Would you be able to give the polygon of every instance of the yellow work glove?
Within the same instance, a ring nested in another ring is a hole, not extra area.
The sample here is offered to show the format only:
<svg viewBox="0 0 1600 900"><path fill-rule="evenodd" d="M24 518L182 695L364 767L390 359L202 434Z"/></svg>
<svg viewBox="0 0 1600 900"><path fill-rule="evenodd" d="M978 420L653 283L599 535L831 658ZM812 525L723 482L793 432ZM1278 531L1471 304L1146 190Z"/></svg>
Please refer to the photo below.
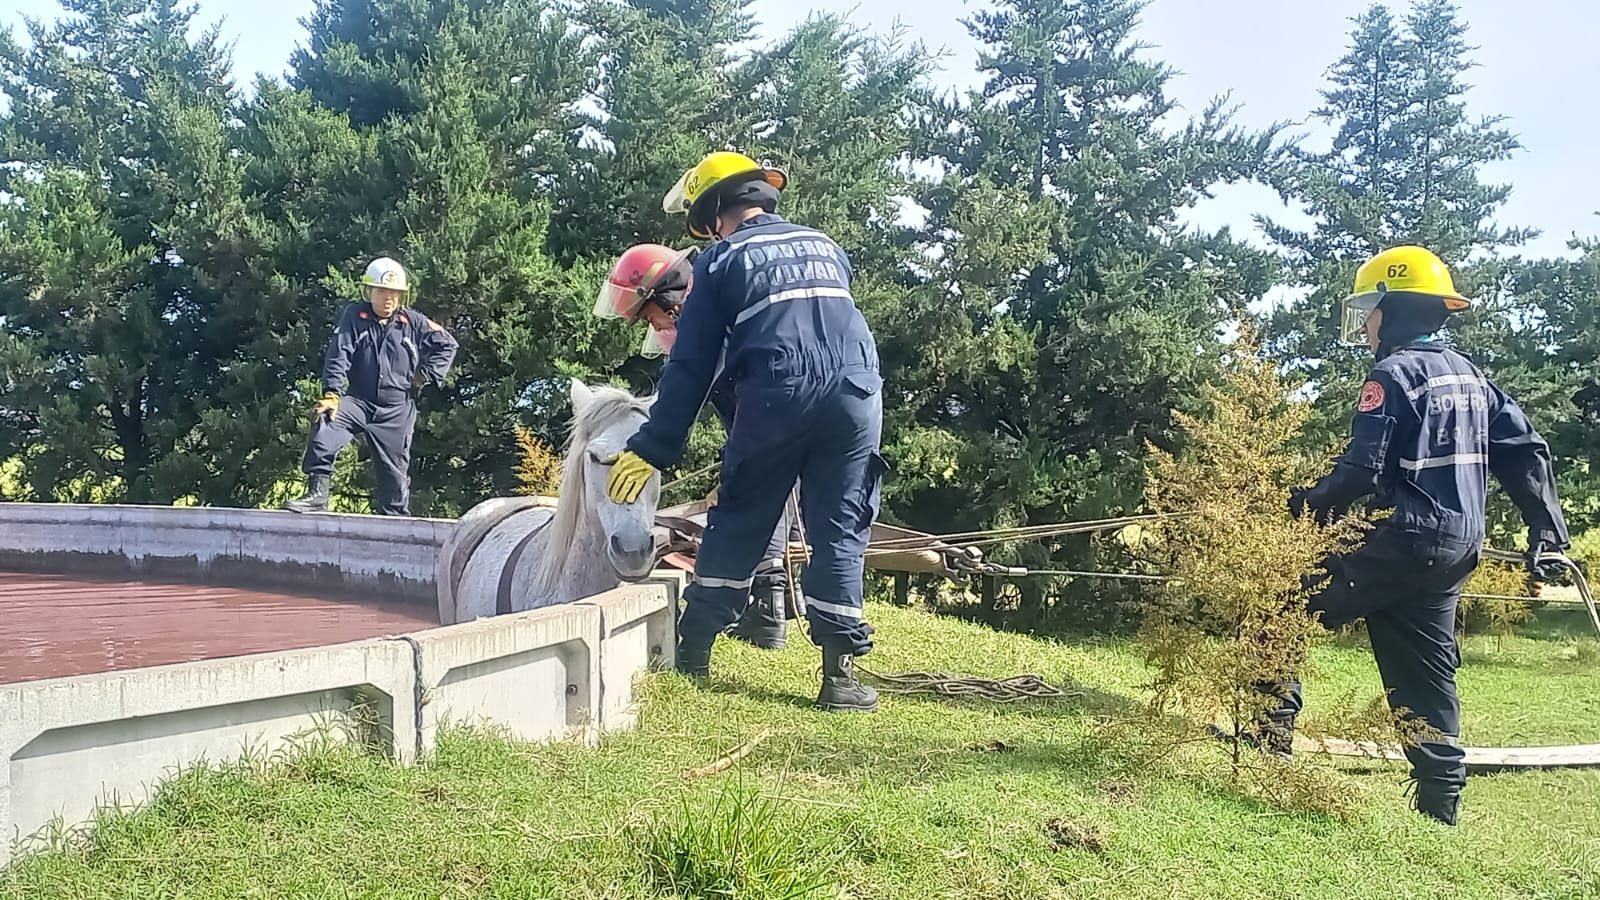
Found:
<svg viewBox="0 0 1600 900"><path fill-rule="evenodd" d="M715 507L718 502L719 487L714 487L707 496L705 501L708 508Z"/></svg>
<svg viewBox="0 0 1600 900"><path fill-rule="evenodd" d="M656 468L632 451L624 451L605 460L606 464L612 466L607 485L608 495L612 501L621 504L631 504L636 500L644 487L656 473Z"/></svg>
<svg viewBox="0 0 1600 900"><path fill-rule="evenodd" d="M314 405L310 419L314 422L321 416L330 422L338 411L340 401L337 393L329 392L324 394L323 398Z"/></svg>

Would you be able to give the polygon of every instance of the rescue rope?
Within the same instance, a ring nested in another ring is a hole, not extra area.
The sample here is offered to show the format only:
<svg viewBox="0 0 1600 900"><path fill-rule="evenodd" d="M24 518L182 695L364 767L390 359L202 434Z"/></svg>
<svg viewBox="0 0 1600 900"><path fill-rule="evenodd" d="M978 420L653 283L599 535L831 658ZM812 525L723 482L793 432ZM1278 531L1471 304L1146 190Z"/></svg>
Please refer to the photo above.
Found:
<svg viewBox="0 0 1600 900"><path fill-rule="evenodd" d="M691 480L714 471L720 467L720 461L718 461L694 471L679 477L672 481L663 485L660 490L664 492Z"/></svg>
<svg viewBox="0 0 1600 900"><path fill-rule="evenodd" d="M1037 674L1023 674L1002 679L990 679L933 672L913 672L885 675L871 671L857 662L854 668L879 683L877 687L882 692L900 694L930 694L948 697L972 698L1001 703L1007 703L1029 699L1054 699L1078 695L1078 691L1070 695L1046 681Z"/></svg>
<svg viewBox="0 0 1600 900"><path fill-rule="evenodd" d="M1190 514L1170 513L1131 516L1080 522L1058 523L976 531L929 535L920 534L874 541L868 545L868 555L914 552L927 549L961 549L1015 541L1032 540L1117 529L1140 523L1179 517ZM957 548L940 547L945 544L960 544Z"/></svg>

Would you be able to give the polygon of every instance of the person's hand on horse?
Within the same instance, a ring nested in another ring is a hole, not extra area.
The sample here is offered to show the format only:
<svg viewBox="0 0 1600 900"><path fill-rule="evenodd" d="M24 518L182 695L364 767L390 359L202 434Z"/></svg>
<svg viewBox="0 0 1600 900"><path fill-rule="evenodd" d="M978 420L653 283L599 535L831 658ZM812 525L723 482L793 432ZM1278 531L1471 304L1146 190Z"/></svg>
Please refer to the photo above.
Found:
<svg viewBox="0 0 1600 900"><path fill-rule="evenodd" d="M630 504L636 501L643 488L656 473L656 469L641 457L631 451L624 451L603 461L612 468L607 482L608 495L613 502L621 504Z"/></svg>
<svg viewBox="0 0 1600 900"><path fill-rule="evenodd" d="M311 420L314 424L320 418L331 422L337 413L340 403L339 395L332 392L324 393L323 398L314 405L311 415Z"/></svg>

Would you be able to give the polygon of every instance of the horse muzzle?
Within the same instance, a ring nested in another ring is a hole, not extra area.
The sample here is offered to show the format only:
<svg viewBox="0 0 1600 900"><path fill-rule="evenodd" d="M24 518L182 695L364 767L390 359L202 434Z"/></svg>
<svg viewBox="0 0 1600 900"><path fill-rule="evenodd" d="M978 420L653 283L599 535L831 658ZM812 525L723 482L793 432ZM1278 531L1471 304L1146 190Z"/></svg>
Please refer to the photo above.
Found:
<svg viewBox="0 0 1600 900"><path fill-rule="evenodd" d="M612 535L608 544L608 555L613 566L619 576L625 581L634 582L640 581L648 577L655 567L656 557L654 535L647 530L638 536Z"/></svg>

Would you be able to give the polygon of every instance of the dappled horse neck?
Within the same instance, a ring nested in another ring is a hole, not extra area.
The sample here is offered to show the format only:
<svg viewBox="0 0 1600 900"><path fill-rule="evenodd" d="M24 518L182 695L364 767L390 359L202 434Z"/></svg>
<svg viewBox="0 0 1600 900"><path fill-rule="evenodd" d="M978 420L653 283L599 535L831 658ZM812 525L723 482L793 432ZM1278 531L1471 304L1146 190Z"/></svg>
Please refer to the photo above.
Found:
<svg viewBox="0 0 1600 900"><path fill-rule="evenodd" d="M555 592L568 565L573 546L586 520L588 493L588 447L591 442L612 428L626 421L636 420L641 424L648 416L648 401L615 389L595 388L593 401L576 415L563 460L557 508L550 525L538 576L534 581L534 591L543 597Z"/></svg>

